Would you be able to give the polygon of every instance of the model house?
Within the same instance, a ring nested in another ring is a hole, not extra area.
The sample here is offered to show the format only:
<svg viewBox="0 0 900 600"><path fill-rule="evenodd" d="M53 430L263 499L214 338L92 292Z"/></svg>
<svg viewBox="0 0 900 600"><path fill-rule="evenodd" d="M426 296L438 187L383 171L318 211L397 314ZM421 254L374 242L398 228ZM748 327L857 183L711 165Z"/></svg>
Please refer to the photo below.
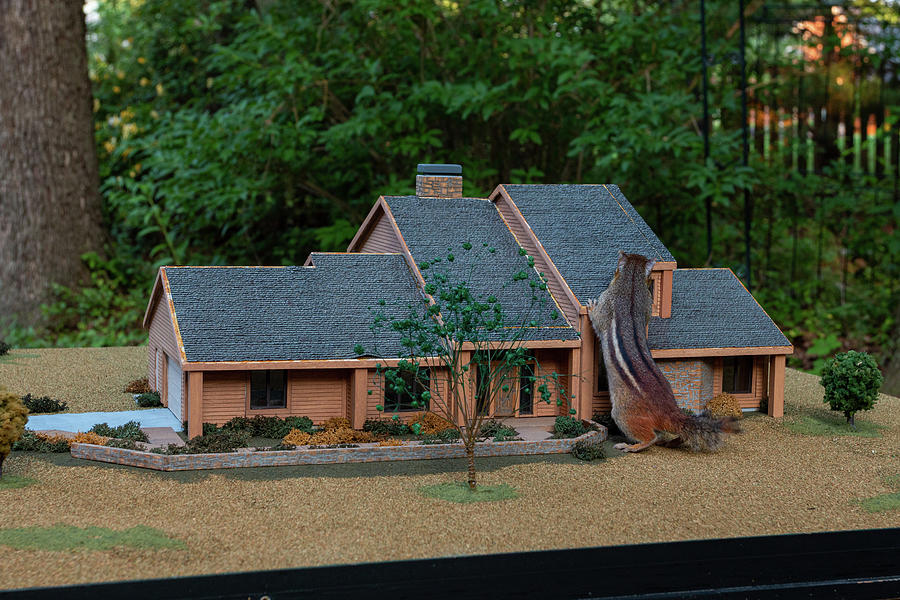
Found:
<svg viewBox="0 0 900 600"><path fill-rule="evenodd" d="M455 165L420 165L415 196L378 198L345 253L313 253L302 267L163 267L159 271L143 321L149 332L149 381L173 413L188 424L188 435L199 435L203 422L222 423L238 415L309 416L316 423L335 416L347 417L357 429L368 418L384 417L376 405L391 407L402 414L408 408L400 398L385 398L376 379L377 357L356 355L355 344L373 347L372 308L377 305L389 317L403 318L422 299L423 279L418 265L466 242L494 249L492 261L476 268L469 283L474 293L496 294L511 316L525 309L522 298L502 292L502 285L520 264L519 248L524 248L548 282L545 305L554 307L560 317L532 324L522 343L531 350L540 372L558 372L573 395L576 414L583 418L611 410L602 357L584 305L605 290L614 274L619 249L657 259L651 276L654 311L648 329L652 354L670 382L681 406L699 411L712 396L724 391L735 395L745 410L767 406L768 414L782 417L785 357L793 351L788 340L729 269L678 269L675 259L615 185L499 185L487 199L463 198L461 168ZM569 403L541 402L515 386L492 407L494 416L552 416L569 413ZM398 356L399 341L388 336L376 340L380 357ZM432 385L441 385L441 373L432 374Z"/></svg>

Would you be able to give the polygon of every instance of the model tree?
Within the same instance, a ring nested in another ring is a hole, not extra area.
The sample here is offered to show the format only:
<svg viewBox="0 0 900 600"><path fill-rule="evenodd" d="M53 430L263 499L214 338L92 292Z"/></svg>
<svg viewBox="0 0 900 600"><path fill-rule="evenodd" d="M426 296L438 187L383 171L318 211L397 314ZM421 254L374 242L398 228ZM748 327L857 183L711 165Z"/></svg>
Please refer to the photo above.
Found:
<svg viewBox="0 0 900 600"><path fill-rule="evenodd" d="M0 478L2 478L2 466L6 456L10 453L13 443L21 437L28 419L28 412L19 396L0 389Z"/></svg>
<svg viewBox="0 0 900 600"><path fill-rule="evenodd" d="M883 378L873 357L866 353L851 350L837 355L828 361L824 369L820 383L825 389L824 402L830 405L831 410L843 412L850 426L855 428L855 412L862 410L869 410L874 407Z"/></svg>
<svg viewBox="0 0 900 600"><path fill-rule="evenodd" d="M501 397L515 397L515 386L520 386L535 399L549 403L556 391L556 403L561 406L570 399L557 373L543 373L526 346L530 333L559 319L558 312L547 307L547 285L542 275L534 271L534 259L520 248L521 267L497 293L508 298L526 299L514 315L507 313L495 294L481 295L474 292L467 282L476 280L473 270L486 267L496 250L486 244L476 249L468 242L463 244L459 259L449 248L447 256L418 264L425 283L422 305L410 307L408 318L390 319L375 309L373 328L376 334L376 348L370 353L359 343L355 348L358 355L378 356L377 339L384 329L399 337L401 350L396 365L377 367L384 390L394 397L405 397L411 407L437 414L457 428L466 451L469 489L476 490L475 447L483 422ZM455 260L468 266L464 269L449 269ZM392 408L378 405L380 411Z"/></svg>

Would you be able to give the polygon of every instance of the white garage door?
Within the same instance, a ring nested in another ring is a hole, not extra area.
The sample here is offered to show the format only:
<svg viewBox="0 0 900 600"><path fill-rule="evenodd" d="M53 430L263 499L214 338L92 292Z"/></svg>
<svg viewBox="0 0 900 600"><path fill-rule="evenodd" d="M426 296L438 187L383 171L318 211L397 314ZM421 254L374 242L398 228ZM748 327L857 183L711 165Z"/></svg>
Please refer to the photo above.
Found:
<svg viewBox="0 0 900 600"><path fill-rule="evenodd" d="M182 400L182 373L179 364L168 356L167 371L167 393L168 407L179 421L183 421Z"/></svg>

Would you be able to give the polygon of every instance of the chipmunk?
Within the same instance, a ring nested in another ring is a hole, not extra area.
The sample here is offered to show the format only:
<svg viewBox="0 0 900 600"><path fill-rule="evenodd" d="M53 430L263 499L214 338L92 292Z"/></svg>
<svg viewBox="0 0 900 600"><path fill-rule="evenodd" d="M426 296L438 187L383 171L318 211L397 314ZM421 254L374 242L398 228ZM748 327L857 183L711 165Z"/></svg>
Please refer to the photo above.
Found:
<svg viewBox="0 0 900 600"><path fill-rule="evenodd" d="M612 416L618 427L633 444L616 444L615 448L630 452L638 452L654 444L672 447L685 444L693 450L717 450L724 442L724 433L736 433L740 429L733 418L715 419L705 415L693 416L683 413L677 405L670 384L652 358L647 339L647 327L651 314L652 299L649 289L649 275L656 261L637 254L628 254L620 251L618 263L612 282L598 299L589 301L587 307L592 326L600 340L608 377L612 404ZM660 442L659 431L679 436L668 442Z"/></svg>

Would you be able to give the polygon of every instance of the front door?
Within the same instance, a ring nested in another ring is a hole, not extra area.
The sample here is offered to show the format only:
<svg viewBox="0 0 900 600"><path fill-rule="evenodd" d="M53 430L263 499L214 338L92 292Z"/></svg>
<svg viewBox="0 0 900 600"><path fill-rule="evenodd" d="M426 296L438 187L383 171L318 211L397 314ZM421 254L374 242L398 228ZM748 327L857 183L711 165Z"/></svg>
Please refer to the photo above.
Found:
<svg viewBox="0 0 900 600"><path fill-rule="evenodd" d="M519 383L518 372L518 368L512 368L505 379L500 385L496 402L494 416L501 417L510 417L515 415Z"/></svg>

